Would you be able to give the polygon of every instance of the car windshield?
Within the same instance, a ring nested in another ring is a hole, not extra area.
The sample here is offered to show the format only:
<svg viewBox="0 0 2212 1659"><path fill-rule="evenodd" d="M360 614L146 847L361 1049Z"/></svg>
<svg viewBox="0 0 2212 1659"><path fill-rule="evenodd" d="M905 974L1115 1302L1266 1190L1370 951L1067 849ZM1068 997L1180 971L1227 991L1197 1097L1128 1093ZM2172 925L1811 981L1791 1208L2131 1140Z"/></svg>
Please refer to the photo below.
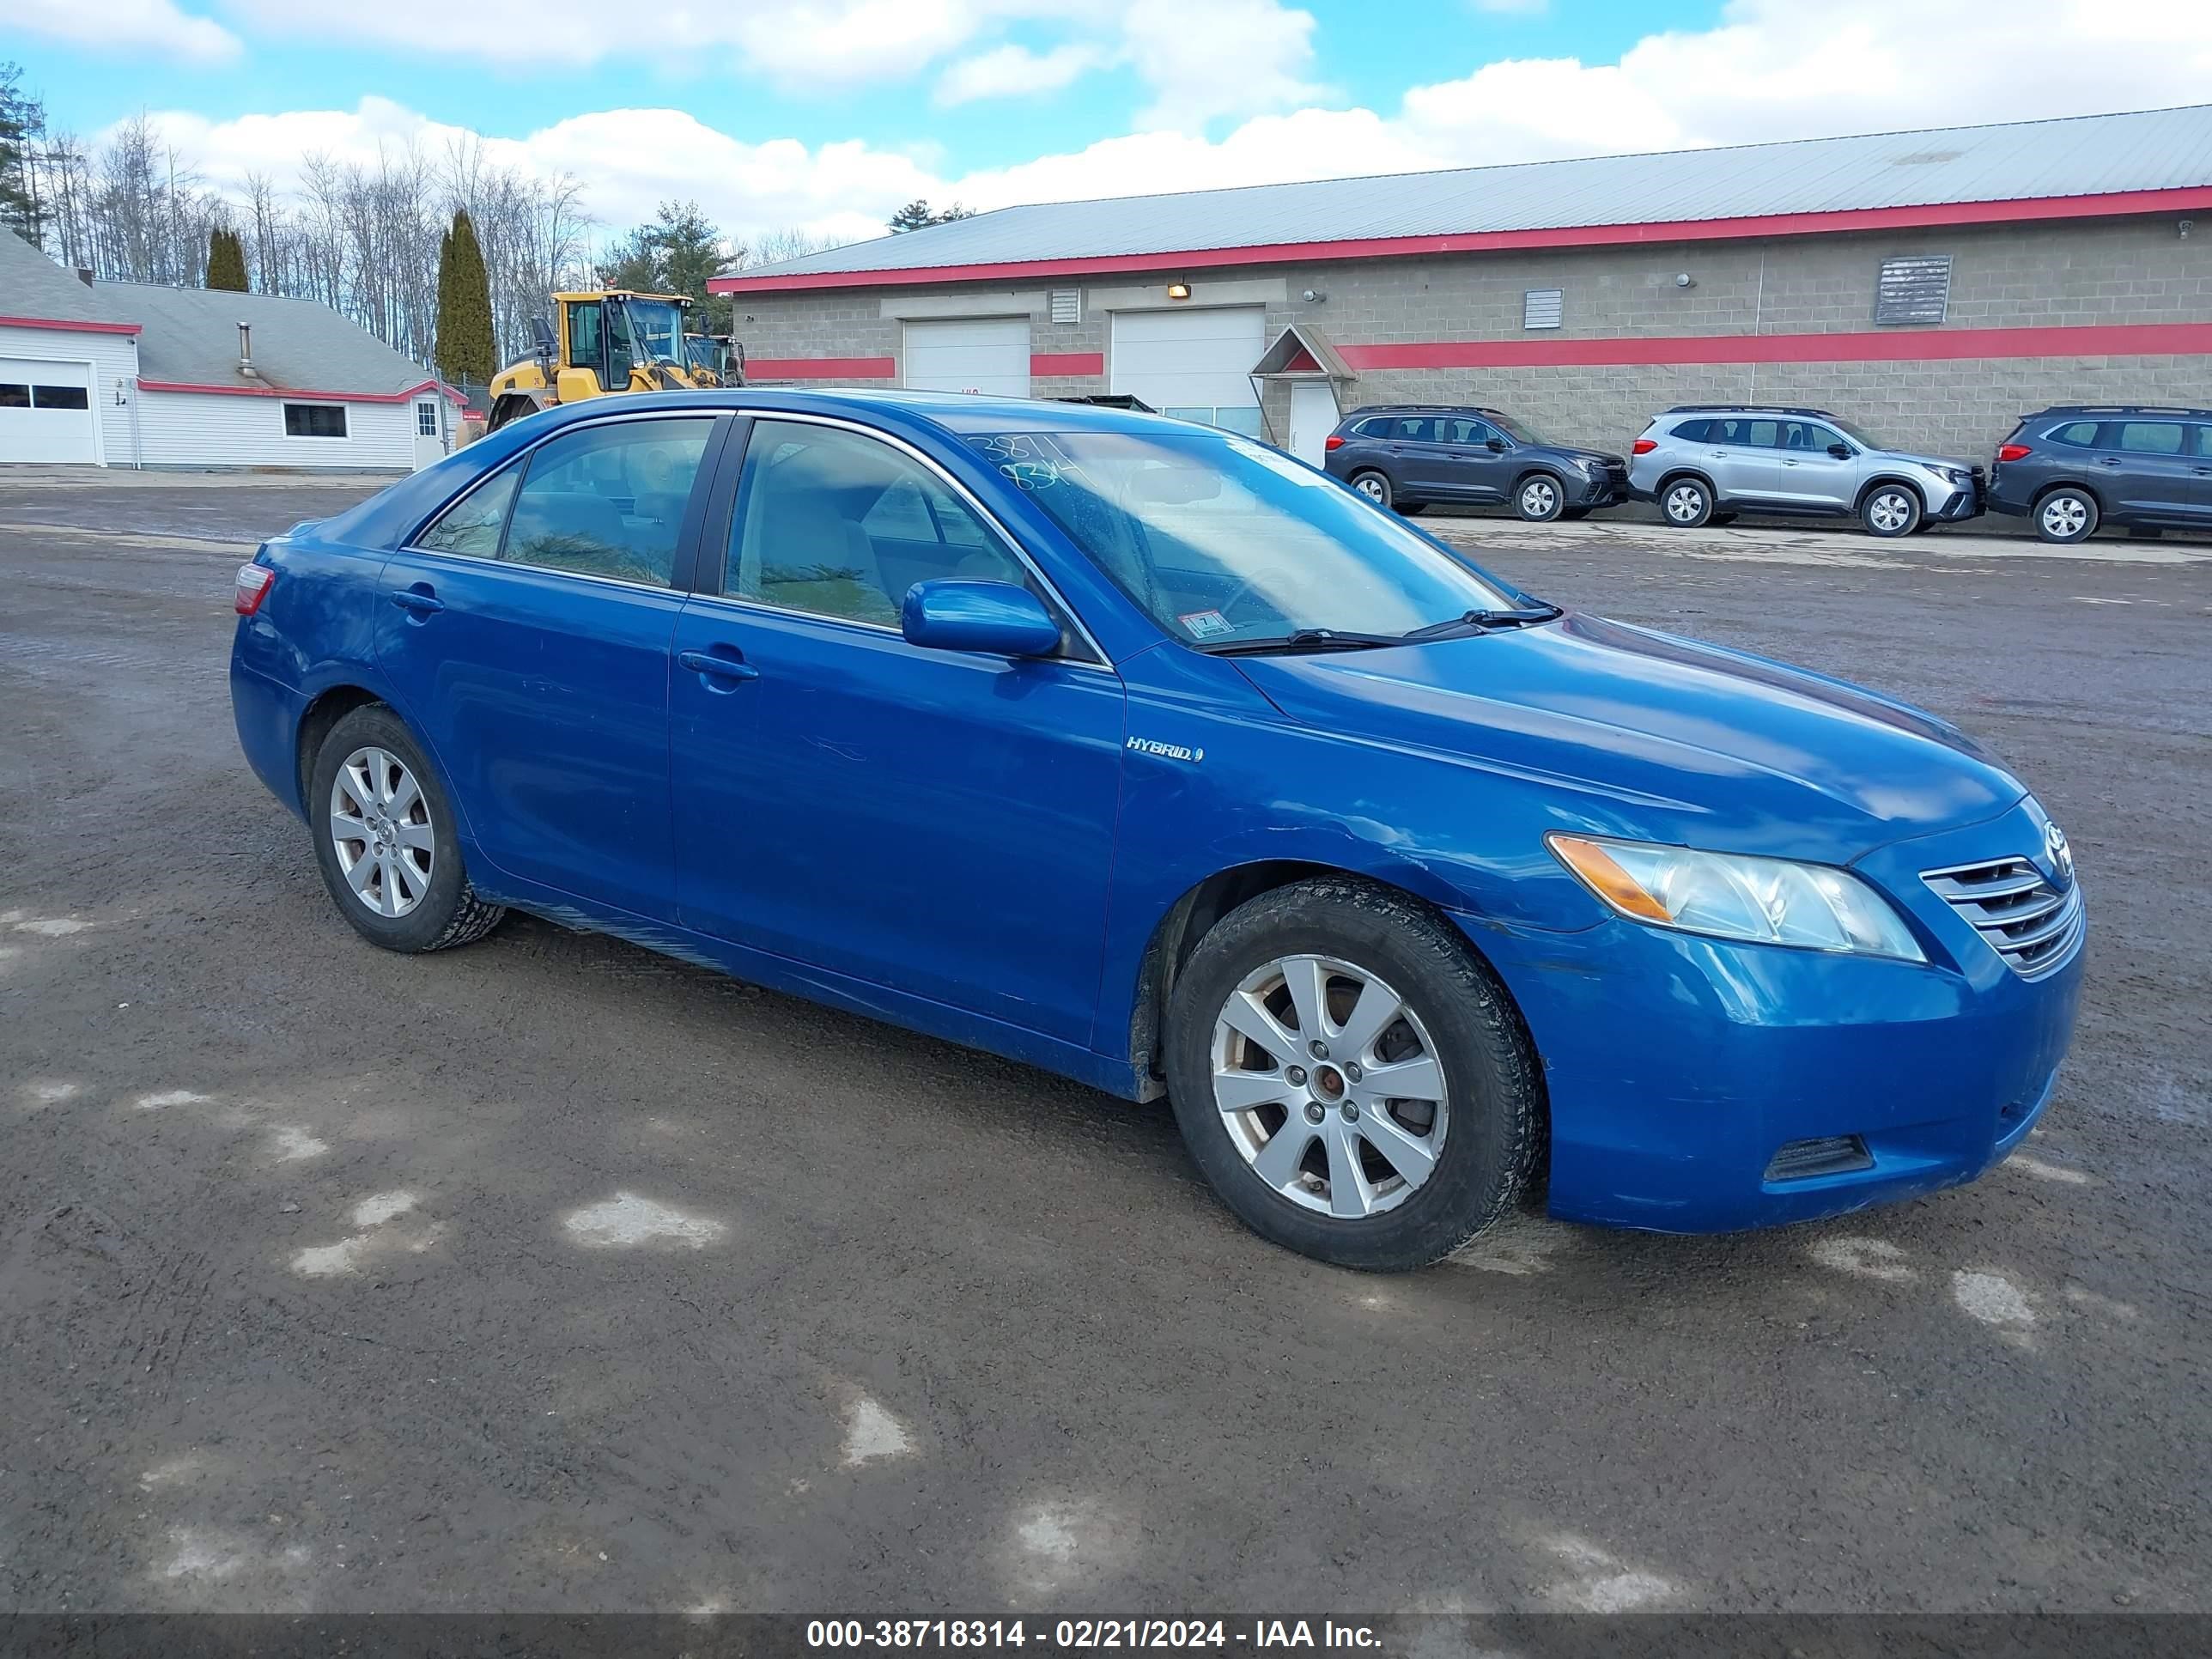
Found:
<svg viewBox="0 0 2212 1659"><path fill-rule="evenodd" d="M1491 414L1486 417L1516 441L1526 445L1545 445L1549 442L1531 425L1516 417Z"/></svg>
<svg viewBox="0 0 2212 1659"><path fill-rule="evenodd" d="M1524 603L1327 475L1258 442L1214 433L1163 431L1002 433L969 441L1172 637L1203 647L1289 638L1307 630L1394 636L1479 611L1506 610Z"/></svg>
<svg viewBox="0 0 2212 1659"><path fill-rule="evenodd" d="M1852 423L1837 417L1823 416L1822 419L1826 423L1832 425L1863 448L1879 451L1887 447Z"/></svg>
<svg viewBox="0 0 2212 1659"><path fill-rule="evenodd" d="M684 362L681 308L672 302L631 299L626 307L639 339L635 348L641 356L678 362Z"/></svg>

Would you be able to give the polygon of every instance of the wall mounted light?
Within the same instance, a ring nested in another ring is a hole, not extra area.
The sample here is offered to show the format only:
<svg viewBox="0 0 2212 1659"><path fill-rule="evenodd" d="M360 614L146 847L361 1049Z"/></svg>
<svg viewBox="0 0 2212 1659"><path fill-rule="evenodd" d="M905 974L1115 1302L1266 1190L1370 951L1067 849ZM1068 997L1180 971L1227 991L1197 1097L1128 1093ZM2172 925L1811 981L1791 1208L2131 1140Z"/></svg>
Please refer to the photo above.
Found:
<svg viewBox="0 0 2212 1659"><path fill-rule="evenodd" d="M1301 298L1304 302L1310 304L1324 302L1328 297L1325 292L1311 289L1308 289L1302 291Z"/></svg>
<svg viewBox="0 0 2212 1659"><path fill-rule="evenodd" d="M1686 289L1695 286L1695 280L1688 272L1681 272L1675 276L1674 281L1676 288Z"/></svg>
<svg viewBox="0 0 2212 1659"><path fill-rule="evenodd" d="M1166 289L1167 297L1171 301L1185 301L1190 298L1192 290L1188 284L1181 283L1169 284Z"/></svg>
<svg viewBox="0 0 2212 1659"><path fill-rule="evenodd" d="M2180 240L2185 240L2190 239L2194 228L2193 220L2183 219L2178 222L2178 233Z"/></svg>

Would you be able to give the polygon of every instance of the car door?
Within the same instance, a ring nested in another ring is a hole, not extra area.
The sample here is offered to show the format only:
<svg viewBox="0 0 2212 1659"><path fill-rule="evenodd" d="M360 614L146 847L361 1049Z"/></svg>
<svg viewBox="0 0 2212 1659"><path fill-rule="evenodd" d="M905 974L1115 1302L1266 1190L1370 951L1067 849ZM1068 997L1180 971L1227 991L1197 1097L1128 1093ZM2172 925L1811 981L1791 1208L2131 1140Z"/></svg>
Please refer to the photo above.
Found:
<svg viewBox="0 0 2212 1659"><path fill-rule="evenodd" d="M1787 418L1779 423L1777 481L1778 503L1808 510L1848 510L1856 500L1860 460L1856 448L1831 427L1805 420Z"/></svg>
<svg viewBox="0 0 2212 1659"><path fill-rule="evenodd" d="M2191 427L2177 420L2140 419L2105 422L2095 465L2110 480L2105 493L2109 517L2114 506L2128 519L2137 522L2186 523L2191 521L2201 459L2188 454Z"/></svg>
<svg viewBox="0 0 2212 1659"><path fill-rule="evenodd" d="M1747 507L1787 503L1784 456L1778 448L1781 422L1771 416L1739 416L1713 422L1713 430L1721 440L1713 446L1716 486L1725 499Z"/></svg>
<svg viewBox="0 0 2212 1659"><path fill-rule="evenodd" d="M715 498L735 497L678 629L672 696L675 816L680 915L686 926L821 969L1075 1042L1088 1042L1096 1004L1124 732L1121 680L1071 620L1061 657L1024 660L913 647L896 625L906 586L931 576L1022 582L1066 615L996 523L921 452L848 422L780 416L754 422L738 475Z"/></svg>
<svg viewBox="0 0 2212 1659"><path fill-rule="evenodd" d="M1395 416L1390 422L1385 446L1399 477L1398 492L1402 497L1419 501L1438 501L1459 499L1459 487L1453 475L1447 447L1438 441L1439 422L1433 416Z"/></svg>
<svg viewBox="0 0 2212 1659"><path fill-rule="evenodd" d="M2195 425L2191 428L2192 483L2191 509L2192 518L2200 522L2212 524L2212 425Z"/></svg>
<svg viewBox="0 0 2212 1659"><path fill-rule="evenodd" d="M492 866L525 880L662 921L673 915L673 880L669 821L668 657L696 533L696 483L719 425L715 416L618 417L564 428L478 484L390 558L380 579L391 602L379 609L377 657L395 696L442 764L472 840Z"/></svg>
<svg viewBox="0 0 2212 1659"><path fill-rule="evenodd" d="M1489 422L1472 417L1442 417L1438 423L1456 490L1455 499L1488 503L1508 499L1516 466L1510 441Z"/></svg>

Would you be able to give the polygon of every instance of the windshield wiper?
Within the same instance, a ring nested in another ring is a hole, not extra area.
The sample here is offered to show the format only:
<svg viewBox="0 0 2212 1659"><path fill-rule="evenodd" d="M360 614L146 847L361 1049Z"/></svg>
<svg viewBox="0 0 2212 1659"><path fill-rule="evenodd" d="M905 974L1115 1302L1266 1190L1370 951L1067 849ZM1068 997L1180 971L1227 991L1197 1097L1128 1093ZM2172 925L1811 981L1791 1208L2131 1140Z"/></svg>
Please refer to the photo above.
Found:
<svg viewBox="0 0 2212 1659"><path fill-rule="evenodd" d="M1199 646L1194 648L1213 656L1370 648L1403 644L1407 636L1338 630L1323 628L1304 628L1285 635Z"/></svg>
<svg viewBox="0 0 2212 1659"><path fill-rule="evenodd" d="M1506 609L1474 609L1451 618L1419 627L1400 636L1400 642L1414 642L1452 636L1463 633L1476 633L1528 625L1553 620L1564 613L1560 607L1546 603L1533 606Z"/></svg>

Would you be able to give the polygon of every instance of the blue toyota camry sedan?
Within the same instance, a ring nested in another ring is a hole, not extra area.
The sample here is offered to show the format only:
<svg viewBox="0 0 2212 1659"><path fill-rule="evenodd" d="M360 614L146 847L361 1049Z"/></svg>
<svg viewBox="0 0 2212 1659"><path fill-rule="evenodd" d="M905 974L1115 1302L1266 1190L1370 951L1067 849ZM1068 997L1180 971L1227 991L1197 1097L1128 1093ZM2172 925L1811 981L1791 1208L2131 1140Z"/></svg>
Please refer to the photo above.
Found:
<svg viewBox="0 0 2212 1659"><path fill-rule="evenodd" d="M1356 1268L1407 1269L1442 1258L1500 1218L1541 1171L1552 1213L1604 1224L1696 1232L1813 1218L1968 1182L2019 1144L2047 1103L2074 1024L2085 920L2067 841L2018 779L1948 723L1875 693L1753 656L1559 609L1482 572L1321 472L1236 434L1133 413L977 397L743 390L598 400L514 423L347 512L270 541L238 574L232 689L242 748L264 784L306 823L334 904L374 945L416 953L471 942L517 907L1173 1108L1192 1156L1230 1208L1268 1239Z"/></svg>

